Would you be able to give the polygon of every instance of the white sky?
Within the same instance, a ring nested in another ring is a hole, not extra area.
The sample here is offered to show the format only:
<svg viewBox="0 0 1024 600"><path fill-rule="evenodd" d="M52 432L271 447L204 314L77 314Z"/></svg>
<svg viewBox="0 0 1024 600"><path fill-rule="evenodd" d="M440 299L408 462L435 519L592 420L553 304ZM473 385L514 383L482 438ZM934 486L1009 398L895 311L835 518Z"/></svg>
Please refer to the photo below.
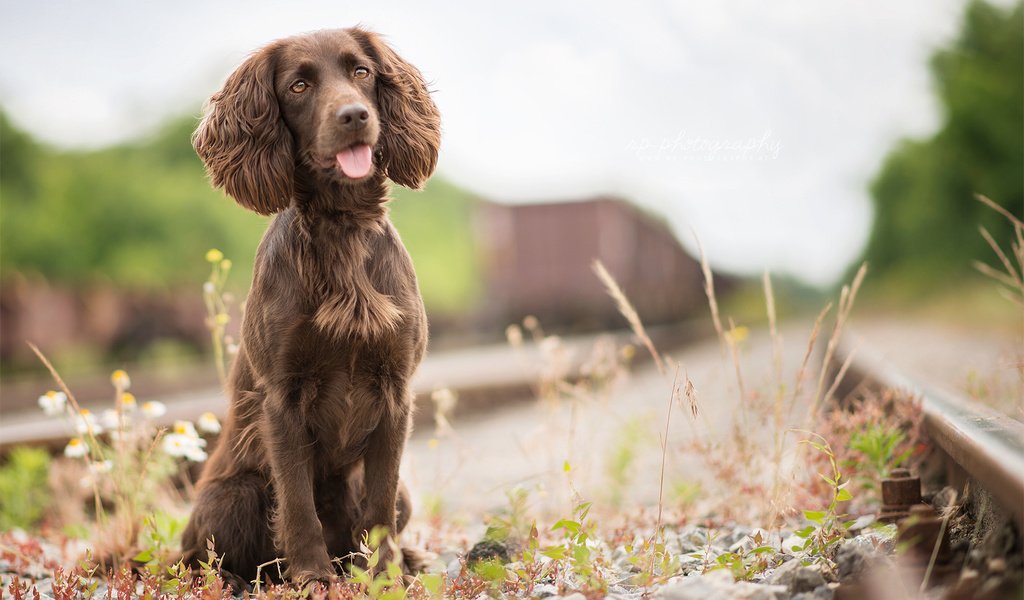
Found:
<svg viewBox="0 0 1024 600"><path fill-rule="evenodd" d="M602 192L618 193L666 215L686 245L693 248L691 228L698 232L715 267L742 272L788 272L816 284L832 282L864 246L872 214L865 187L893 142L903 136L928 134L939 121L926 64L930 52L956 35L964 0L863 0L856 2L721 0L654 2L527 0L513 3L461 2L433 8L425 2L273 1L269 0L144 3L134 0L0 1L0 103L18 125L61 147L95 147L143 134L167 117L194 111L248 52L271 39L313 29L361 24L381 32L432 81L445 124L440 173L487 198L517 202L581 197Z"/></svg>

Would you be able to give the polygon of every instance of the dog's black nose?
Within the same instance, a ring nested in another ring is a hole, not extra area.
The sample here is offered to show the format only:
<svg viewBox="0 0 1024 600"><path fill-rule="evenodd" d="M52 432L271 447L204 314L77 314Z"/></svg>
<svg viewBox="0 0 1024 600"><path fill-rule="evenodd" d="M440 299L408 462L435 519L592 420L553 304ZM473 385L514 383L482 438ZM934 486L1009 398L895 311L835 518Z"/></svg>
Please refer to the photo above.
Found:
<svg viewBox="0 0 1024 600"><path fill-rule="evenodd" d="M342 106L335 112L340 122L345 128L354 130L364 127L367 123L369 119L369 112L366 106L359 103L355 103Z"/></svg>

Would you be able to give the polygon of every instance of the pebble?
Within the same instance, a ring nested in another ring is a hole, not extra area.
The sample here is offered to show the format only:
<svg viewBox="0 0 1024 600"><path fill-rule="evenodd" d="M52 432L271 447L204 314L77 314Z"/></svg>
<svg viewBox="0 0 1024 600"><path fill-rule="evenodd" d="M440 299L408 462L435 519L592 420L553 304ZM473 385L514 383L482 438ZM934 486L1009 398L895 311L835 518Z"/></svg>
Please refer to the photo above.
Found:
<svg viewBox="0 0 1024 600"><path fill-rule="evenodd" d="M731 575L724 571L714 571L705 575L694 575L674 579L656 592L655 597L664 600L782 600L788 597L786 586L769 585L734 581Z"/></svg>
<svg viewBox="0 0 1024 600"><path fill-rule="evenodd" d="M812 592L818 588L826 585L826 581L821 572L820 568L815 566L804 566L800 560L791 560L777 568L764 579L765 583L786 586L789 591L794 594Z"/></svg>

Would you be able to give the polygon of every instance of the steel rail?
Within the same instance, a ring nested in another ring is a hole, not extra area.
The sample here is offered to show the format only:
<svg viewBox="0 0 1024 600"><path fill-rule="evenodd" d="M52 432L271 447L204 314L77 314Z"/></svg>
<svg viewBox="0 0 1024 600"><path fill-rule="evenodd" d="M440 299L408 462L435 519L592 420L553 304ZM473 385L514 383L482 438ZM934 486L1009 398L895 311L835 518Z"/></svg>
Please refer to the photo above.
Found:
<svg viewBox="0 0 1024 600"><path fill-rule="evenodd" d="M869 381L882 388L906 390L921 399L925 426L931 440L945 452L959 467L994 499L1020 527L1024 528L1024 424L990 408L967 399L954 392L913 379L882 359L880 355L862 343L854 344L846 337L837 348L834 364L839 366L849 361L845 381Z"/></svg>

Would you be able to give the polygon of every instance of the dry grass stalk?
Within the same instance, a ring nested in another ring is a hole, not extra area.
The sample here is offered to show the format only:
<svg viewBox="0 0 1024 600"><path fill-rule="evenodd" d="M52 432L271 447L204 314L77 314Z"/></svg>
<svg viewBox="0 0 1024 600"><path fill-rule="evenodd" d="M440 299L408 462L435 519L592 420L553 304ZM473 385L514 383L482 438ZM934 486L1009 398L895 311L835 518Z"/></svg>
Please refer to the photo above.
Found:
<svg viewBox="0 0 1024 600"><path fill-rule="evenodd" d="M664 376L665 372L663 360L647 333L637 312L615 280L607 270L601 261L597 260L593 262L593 270L605 286L608 293L614 300L620 313L624 316L634 333L651 355L660 373Z"/></svg>
<svg viewBox="0 0 1024 600"><path fill-rule="evenodd" d="M704 290L709 304L713 325L720 341L724 344L726 343L724 332L720 318L719 311L714 285L713 275L705 253L699 237L694 230L693 234L697 244L700 256L700 263L702 272L704 279Z"/></svg>
<svg viewBox="0 0 1024 600"><path fill-rule="evenodd" d="M840 338L853 307L856 297L867 271L867 263L863 263L858 270L851 284L842 288L836 317L830 337L827 343L820 371L817 385L809 411L810 418L817 413L823 400L823 394L827 372L827 367L831 362L839 343Z"/></svg>
<svg viewBox="0 0 1024 600"><path fill-rule="evenodd" d="M673 405L679 396L680 388L678 379L679 371L679 365L677 364L675 369L672 387L669 398L665 423L665 430L661 440L661 448L662 452L660 470L659 483L658 512L655 531L656 535L660 536L663 512L664 485L667 456L668 439Z"/></svg>
<svg viewBox="0 0 1024 600"><path fill-rule="evenodd" d="M983 227L979 228L980 233L997 256L1005 269L1005 273L997 270L979 261L974 261L975 268L985 275L1005 285L1008 289L999 290L1009 299L1024 308L1024 223L1014 215L985 196L978 194L977 199L1002 215L1009 220L1014 229L1015 239L1010 244L1011 253L1017 264L1008 256L988 231Z"/></svg>

